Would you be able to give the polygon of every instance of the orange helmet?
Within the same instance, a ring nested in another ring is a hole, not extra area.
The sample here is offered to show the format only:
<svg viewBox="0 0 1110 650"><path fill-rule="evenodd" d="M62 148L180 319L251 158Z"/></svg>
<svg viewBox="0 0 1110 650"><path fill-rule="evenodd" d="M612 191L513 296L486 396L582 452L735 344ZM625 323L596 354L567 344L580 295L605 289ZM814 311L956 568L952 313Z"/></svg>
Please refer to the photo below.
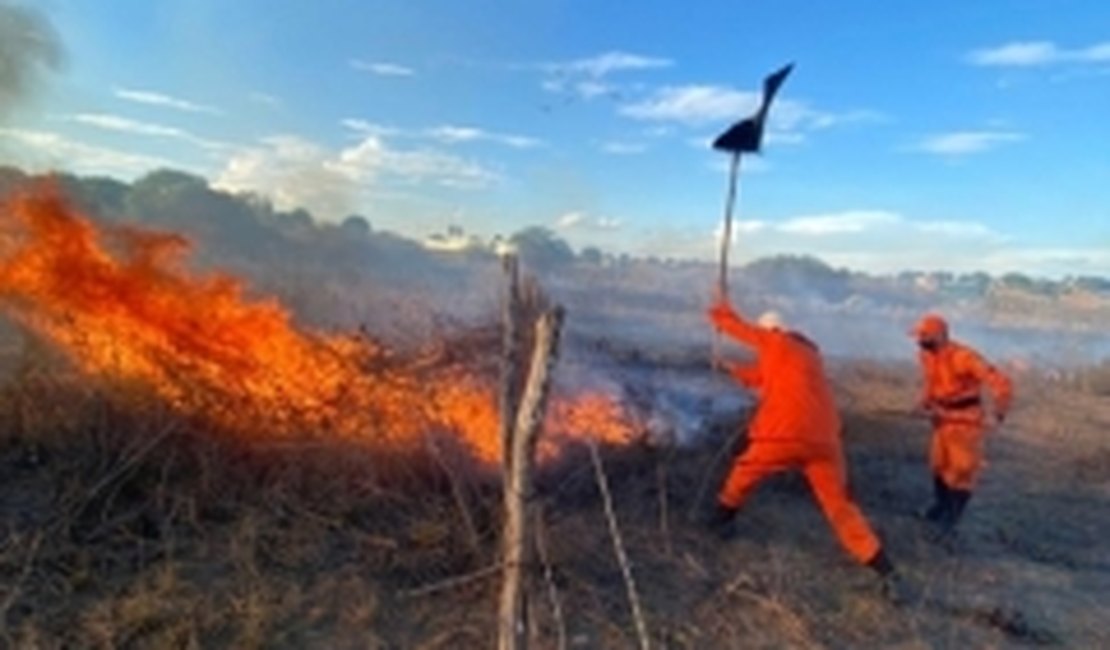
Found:
<svg viewBox="0 0 1110 650"><path fill-rule="evenodd" d="M910 332L910 334L919 340L946 340L948 336L948 326L946 322L940 315L931 313L925 315L918 321Z"/></svg>

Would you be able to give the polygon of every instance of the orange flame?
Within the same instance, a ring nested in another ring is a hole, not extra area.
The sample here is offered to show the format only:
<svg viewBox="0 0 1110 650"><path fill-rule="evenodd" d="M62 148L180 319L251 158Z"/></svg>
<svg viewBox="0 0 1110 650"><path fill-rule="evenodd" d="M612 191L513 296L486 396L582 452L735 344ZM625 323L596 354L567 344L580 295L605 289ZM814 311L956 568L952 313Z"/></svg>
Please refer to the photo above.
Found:
<svg viewBox="0 0 1110 650"><path fill-rule="evenodd" d="M395 357L388 349L366 338L297 331L285 309L274 300L246 301L239 281L226 275L194 276L181 268L188 243L182 236L127 228L101 229L69 206L52 183L37 183L14 193L0 210L0 303L11 315L61 348L85 373L141 381L179 411L247 436L333 435L364 440L390 449L421 444L430 433L455 433L481 462L496 463L500 456L495 379L456 364L428 369ZM557 455L560 441L591 436L609 442L628 442L635 428L617 401L601 393L554 399L549 410L541 456Z"/></svg>

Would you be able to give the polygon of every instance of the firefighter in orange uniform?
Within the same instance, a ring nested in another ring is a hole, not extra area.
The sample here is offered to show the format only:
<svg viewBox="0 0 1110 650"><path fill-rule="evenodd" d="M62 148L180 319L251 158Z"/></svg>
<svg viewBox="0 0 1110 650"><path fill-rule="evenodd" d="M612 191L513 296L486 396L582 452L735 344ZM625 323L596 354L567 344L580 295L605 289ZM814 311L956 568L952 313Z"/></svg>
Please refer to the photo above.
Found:
<svg viewBox="0 0 1110 650"><path fill-rule="evenodd" d="M934 501L924 514L925 518L936 525L940 538L950 538L971 496L983 464L983 440L987 427L982 393L984 383L991 393L994 421L999 424L1004 421L1012 400L1012 384L1009 378L989 363L976 350L949 338L948 324L937 314L928 314L921 318L911 331L919 346L919 359L923 375L923 390L917 408L932 417L933 434L930 446L929 459L934 485Z"/></svg>
<svg viewBox="0 0 1110 650"><path fill-rule="evenodd" d="M841 544L854 559L876 571L883 578L883 591L894 600L905 600L905 588L867 520L849 495L844 457L841 442L841 423L826 376L818 347L803 335L786 329L777 313L769 312L753 324L736 313L727 302L718 302L707 313L717 329L755 350L758 359L754 365L731 364L726 367L735 380L758 393L758 405L749 425L748 447L736 459L719 492L713 523L718 526L728 525L741 505L762 479L778 472L797 469L804 474L819 505Z"/></svg>

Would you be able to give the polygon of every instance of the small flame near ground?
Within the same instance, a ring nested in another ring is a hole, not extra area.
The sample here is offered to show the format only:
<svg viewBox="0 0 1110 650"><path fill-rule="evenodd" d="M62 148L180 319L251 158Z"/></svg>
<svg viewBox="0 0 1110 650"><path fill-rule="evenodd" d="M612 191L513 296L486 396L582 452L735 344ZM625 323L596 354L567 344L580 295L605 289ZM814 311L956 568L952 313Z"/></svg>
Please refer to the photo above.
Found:
<svg viewBox="0 0 1110 650"><path fill-rule="evenodd" d="M500 455L495 377L458 363L434 365L403 359L381 344L364 336L326 334L296 329L287 311L275 300L246 300L241 281L224 274L196 275L183 268L189 242L179 235L130 228L98 226L68 203L54 181L37 181L18 189L0 204L0 304L8 314L58 347L88 375L140 382L181 412L243 436L257 438L329 436L363 440L386 449L403 449L425 444L430 434L456 435L479 461L496 464ZM590 438L618 444L630 441L638 428L619 401L604 392L552 396L539 451L541 458L554 458L567 440Z"/></svg>

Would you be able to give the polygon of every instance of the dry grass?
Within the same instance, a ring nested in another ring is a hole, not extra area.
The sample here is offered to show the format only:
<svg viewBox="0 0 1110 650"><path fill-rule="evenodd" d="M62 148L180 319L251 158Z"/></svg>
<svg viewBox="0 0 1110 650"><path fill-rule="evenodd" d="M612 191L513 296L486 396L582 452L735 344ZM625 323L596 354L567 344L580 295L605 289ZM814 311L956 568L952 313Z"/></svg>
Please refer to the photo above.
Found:
<svg viewBox="0 0 1110 650"><path fill-rule="evenodd" d="M420 452L388 459L356 447L314 442L269 445L229 439L169 413L137 387L97 385L66 375L48 362L24 362L0 390L0 647L29 648L486 648L494 638L496 540L500 501L497 485L451 458ZM853 363L835 370L844 405L854 492L898 562L924 595L920 603L898 610L879 598L873 578L841 554L798 476L770 480L745 508L737 539L723 543L692 522L699 485L723 472L727 457L716 453L738 421L724 423L698 448L677 450L640 447L602 449L611 497L654 648L920 648L1025 646L1110 647L1110 563L1105 559L1110 493L1110 414L1104 399L1056 379L1022 375L1013 420L991 441L991 466L969 511L960 550L953 557L922 539L920 524L909 514L928 496L923 424L892 415L912 399L916 376L911 367ZM563 633L569 648L636 648L633 617L587 452L582 448L539 476L547 581L538 567L532 594L535 647L556 648Z"/></svg>

